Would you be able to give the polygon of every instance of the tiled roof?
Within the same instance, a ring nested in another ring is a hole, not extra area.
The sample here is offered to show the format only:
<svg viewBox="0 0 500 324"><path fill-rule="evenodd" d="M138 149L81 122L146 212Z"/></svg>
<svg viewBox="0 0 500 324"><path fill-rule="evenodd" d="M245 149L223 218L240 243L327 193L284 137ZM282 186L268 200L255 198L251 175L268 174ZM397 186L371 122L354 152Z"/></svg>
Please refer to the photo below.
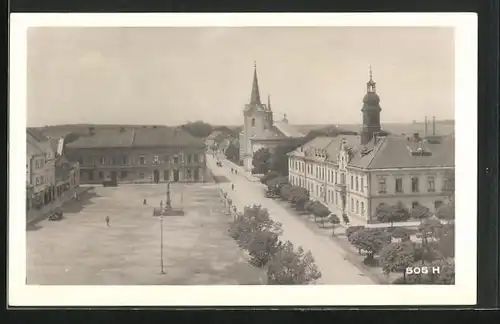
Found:
<svg viewBox="0 0 500 324"><path fill-rule="evenodd" d="M299 131L292 125L291 125L286 122L280 121L282 122L275 122L274 125L278 130L286 136L295 138L300 137L306 136Z"/></svg>
<svg viewBox="0 0 500 324"><path fill-rule="evenodd" d="M419 146L415 141L405 136L388 136L377 139L377 144L372 144L367 147L367 151L363 153L363 149L358 147L355 154L349 164L356 167L371 169L400 168L439 167L454 167L455 163L455 157L454 152L455 141L453 136L443 136L438 143L430 142L423 142L423 149L429 153L421 155L412 154L412 151L416 151Z"/></svg>
<svg viewBox="0 0 500 324"><path fill-rule="evenodd" d="M404 136L390 136L378 138L375 144L373 140L365 146L360 145L360 140L359 136L344 136L340 135L335 137L317 137L302 146L288 155L296 155L301 149L308 156L312 156L315 149L319 149L326 150L328 161L336 162L337 155L340 151L342 140L346 140L348 147L352 150L353 154L348 166L351 166L366 169L412 168L439 167L454 167L455 163L454 148L455 143L453 136L443 136L437 141L422 142L424 151L428 153L419 155L411 153L416 152L420 145L411 138Z"/></svg>
<svg viewBox="0 0 500 324"><path fill-rule="evenodd" d="M45 155L45 153L39 146L32 142L28 140L27 143L27 154L30 155Z"/></svg>
<svg viewBox="0 0 500 324"><path fill-rule="evenodd" d="M257 140L266 140L277 139L286 138L286 136L277 128L273 126L271 129L267 129L265 130L261 133L252 138L252 139Z"/></svg>
<svg viewBox="0 0 500 324"><path fill-rule="evenodd" d="M67 148L79 148L126 147L181 146L204 147L204 141L194 137L182 129L170 127L124 127L120 129L95 129L93 135L87 136L82 136L73 142L67 144Z"/></svg>

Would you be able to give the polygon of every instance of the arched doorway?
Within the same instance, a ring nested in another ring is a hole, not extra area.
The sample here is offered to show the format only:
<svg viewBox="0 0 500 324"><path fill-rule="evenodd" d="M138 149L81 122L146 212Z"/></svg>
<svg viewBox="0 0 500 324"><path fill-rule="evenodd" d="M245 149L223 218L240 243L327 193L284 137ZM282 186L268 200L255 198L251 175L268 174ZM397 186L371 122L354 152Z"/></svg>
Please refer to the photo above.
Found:
<svg viewBox="0 0 500 324"><path fill-rule="evenodd" d="M154 183L159 183L159 176L160 178L159 172L158 170L154 170L153 175L153 179Z"/></svg>

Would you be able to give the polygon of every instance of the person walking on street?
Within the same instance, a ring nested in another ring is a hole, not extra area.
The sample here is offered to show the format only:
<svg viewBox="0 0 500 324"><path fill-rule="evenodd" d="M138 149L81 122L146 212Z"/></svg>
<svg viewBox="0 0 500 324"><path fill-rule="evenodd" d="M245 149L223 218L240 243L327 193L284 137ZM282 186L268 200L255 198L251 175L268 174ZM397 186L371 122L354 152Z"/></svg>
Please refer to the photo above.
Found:
<svg viewBox="0 0 500 324"><path fill-rule="evenodd" d="M234 182L232 185L232 189L234 192L235 185L234 187Z"/></svg>
<svg viewBox="0 0 500 324"><path fill-rule="evenodd" d="M109 216L106 216L105 220L108 227L110 226L110 220Z"/></svg>

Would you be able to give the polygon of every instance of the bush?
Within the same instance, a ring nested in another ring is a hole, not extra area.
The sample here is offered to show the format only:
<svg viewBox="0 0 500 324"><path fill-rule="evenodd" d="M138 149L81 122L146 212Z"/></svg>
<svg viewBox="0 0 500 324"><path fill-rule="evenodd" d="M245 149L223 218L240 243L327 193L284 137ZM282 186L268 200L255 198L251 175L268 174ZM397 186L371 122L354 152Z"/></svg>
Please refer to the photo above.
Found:
<svg viewBox="0 0 500 324"><path fill-rule="evenodd" d="M330 210L325 206L319 202L316 202L313 206L312 211L315 217L315 221L318 216L320 218L320 222L324 228L324 222L326 218L326 217L330 215Z"/></svg>
<svg viewBox="0 0 500 324"><path fill-rule="evenodd" d="M393 243L386 246L380 251L379 263L384 273L388 274L392 272L403 272L405 275L405 269L410 266L414 263L415 259L414 260L415 249L411 241L406 241L399 243Z"/></svg>
<svg viewBox="0 0 500 324"><path fill-rule="evenodd" d="M378 230L368 229L364 228L357 231L352 234L349 239L350 243L358 249L358 251L365 250L368 254L365 259L365 263L373 260L375 254L379 253L385 246L391 243L391 239L390 235L386 232L382 230Z"/></svg>
<svg viewBox="0 0 500 324"><path fill-rule="evenodd" d="M392 206L385 203L379 204L376 209L376 216L379 222L386 223L391 223L391 228L395 222L405 221L409 219L410 215L408 210L404 206L401 202L399 202Z"/></svg>
<svg viewBox="0 0 500 324"><path fill-rule="evenodd" d="M293 204L296 209L300 210L304 209L304 207L305 203L309 201L309 194L308 190L305 189L297 186L292 186L288 197L288 201Z"/></svg>
<svg viewBox="0 0 500 324"><path fill-rule="evenodd" d="M266 173L260 180L262 184L267 184L268 181L279 177L280 176L278 172L274 171L270 171ZM251 170L253 174L255 172L253 171L255 168ZM255 173L257 173L256 171Z"/></svg>
<svg viewBox="0 0 500 324"><path fill-rule="evenodd" d="M430 212L429 208L426 207L420 204L418 204L410 210L410 217L416 219L423 219L427 218L431 216L431 212Z"/></svg>
<svg viewBox="0 0 500 324"><path fill-rule="evenodd" d="M351 235L357 231L366 228L363 226L350 226L346 229L346 233L345 234L348 239L349 241L351 236Z"/></svg>
<svg viewBox="0 0 500 324"><path fill-rule="evenodd" d="M278 249L274 256L270 261L268 265L267 277L268 279L267 283L271 285L286 285L309 284L317 280L321 277L321 273L315 264L314 259L310 251L306 252L300 247L295 251L292 243L288 241L283 244L280 244Z"/></svg>
<svg viewBox="0 0 500 324"><path fill-rule="evenodd" d="M282 200L288 201L289 198L291 194L292 187L290 184L286 184L282 186L280 190L280 196Z"/></svg>

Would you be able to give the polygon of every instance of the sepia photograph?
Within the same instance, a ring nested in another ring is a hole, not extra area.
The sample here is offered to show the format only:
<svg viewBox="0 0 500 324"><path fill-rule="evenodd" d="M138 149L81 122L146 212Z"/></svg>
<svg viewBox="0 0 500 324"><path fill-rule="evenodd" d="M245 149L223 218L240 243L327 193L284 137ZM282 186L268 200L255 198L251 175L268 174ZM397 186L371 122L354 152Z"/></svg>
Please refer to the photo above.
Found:
<svg viewBox="0 0 500 324"><path fill-rule="evenodd" d="M245 14L239 23L229 15L202 15L206 22L189 15L174 14L174 19L137 19L128 25L115 14L116 20L79 14L53 24L41 14L19 16L19 29L13 29L11 41L20 52L11 76L11 127L11 139L18 143L9 171L17 184L8 196L17 213L9 212L10 272L14 262L24 263L15 276L18 300L25 299L29 289L55 289L31 298L38 304L59 294L61 300L65 292L78 295L81 288L86 300L105 305L104 296L112 296L118 303L136 302L151 288L177 304L190 298L180 297L182 289L202 289L207 305L233 299L244 305L244 297L229 296L247 288L250 296L269 294L294 297L312 286L323 294L353 294L343 301L348 304L407 303L452 303L456 300L474 301L476 278L475 132L477 76L463 58L475 54L475 16L461 17L465 27L458 26L460 15L431 16L420 24L384 24L383 15L366 14L346 16L306 14L303 19ZM316 293L308 289L296 302ZM38 23L30 23L31 16L42 16ZM21 172L25 174L25 188L20 187Z"/></svg>

